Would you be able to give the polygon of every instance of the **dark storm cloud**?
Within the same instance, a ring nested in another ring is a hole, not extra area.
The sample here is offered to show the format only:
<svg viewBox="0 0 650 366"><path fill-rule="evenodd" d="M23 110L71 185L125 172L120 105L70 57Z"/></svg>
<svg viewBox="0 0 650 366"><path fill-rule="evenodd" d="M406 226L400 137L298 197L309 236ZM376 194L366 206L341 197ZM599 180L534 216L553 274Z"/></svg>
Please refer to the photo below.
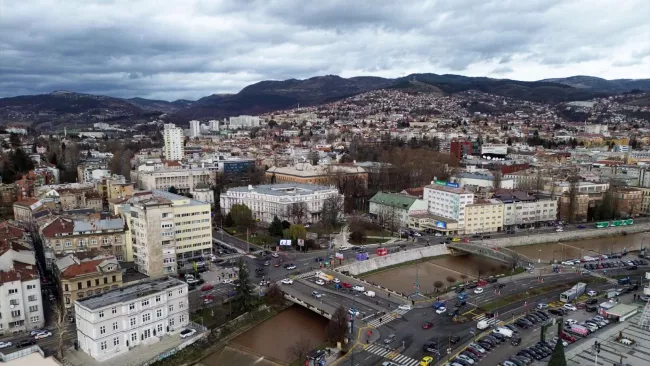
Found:
<svg viewBox="0 0 650 366"><path fill-rule="evenodd" d="M364 0L349 1L249 0L178 1L166 0L36 0L0 1L0 96L48 92L61 89L128 97L137 96L165 99L186 98L192 99L215 93L235 92L251 83L268 79L303 78L322 74L398 76L413 72L454 73L525 79L529 80L589 73L607 77L649 77L650 3L643 0L621 2L546 0L509 1L396 1Z"/></svg>

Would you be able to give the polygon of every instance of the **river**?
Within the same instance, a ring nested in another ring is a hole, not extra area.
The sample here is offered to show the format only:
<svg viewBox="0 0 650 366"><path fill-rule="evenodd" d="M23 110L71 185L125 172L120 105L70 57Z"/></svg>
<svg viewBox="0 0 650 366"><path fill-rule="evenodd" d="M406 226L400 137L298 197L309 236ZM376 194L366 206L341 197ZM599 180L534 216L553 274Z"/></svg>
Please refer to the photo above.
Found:
<svg viewBox="0 0 650 366"><path fill-rule="evenodd" d="M487 258L473 255L463 256L446 256L434 258L424 262L391 269L364 277L367 281L381 285L402 293L410 294L414 292L416 282L419 283L420 293L433 293L437 285L447 286L455 282L487 276L503 271L506 267L504 264ZM632 235L558 243L540 244L510 248L535 261L548 263L552 260L560 261L579 258L583 256L616 252L638 250L650 243L650 236L646 233L632 234Z"/></svg>
<svg viewBox="0 0 650 366"><path fill-rule="evenodd" d="M236 348L247 350L271 360L282 363L290 363L297 358L289 349L300 342L308 342L312 350L324 343L326 339L326 328L328 323L327 319L299 305L293 305L284 311L240 335L231 342Z"/></svg>

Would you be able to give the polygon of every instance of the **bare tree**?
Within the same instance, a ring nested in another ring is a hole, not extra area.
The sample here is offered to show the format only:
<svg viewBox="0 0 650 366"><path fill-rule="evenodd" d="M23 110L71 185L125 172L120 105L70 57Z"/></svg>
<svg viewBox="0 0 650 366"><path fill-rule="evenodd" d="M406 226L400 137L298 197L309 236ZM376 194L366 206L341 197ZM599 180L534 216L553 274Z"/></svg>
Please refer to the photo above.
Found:
<svg viewBox="0 0 650 366"><path fill-rule="evenodd" d="M500 165L498 165L496 169L493 172L493 187L495 191L497 191L501 188L502 182L502 174Z"/></svg>
<svg viewBox="0 0 650 366"><path fill-rule="evenodd" d="M284 295L278 284L274 283L266 290L265 294L265 298L268 303L272 306L278 308L276 307L281 307L284 303Z"/></svg>
<svg viewBox="0 0 650 366"><path fill-rule="evenodd" d="M568 178L569 184L569 189L567 193L568 195L568 213L567 218L570 224L575 221L578 211L578 195L579 191L578 186L578 176L573 175Z"/></svg>
<svg viewBox="0 0 650 366"><path fill-rule="evenodd" d="M57 304L54 309L53 319L56 332L56 337L57 341L56 346L57 355L61 358L63 357L63 347L65 330L66 326L65 322L67 311L62 305Z"/></svg>
<svg viewBox="0 0 650 366"><path fill-rule="evenodd" d="M325 228L332 228L336 226L339 222L339 218L343 210L343 200L341 196L338 195L329 197L324 200L323 205L321 212L321 221Z"/></svg>
<svg viewBox="0 0 650 366"><path fill-rule="evenodd" d="M303 337L300 338L300 339L286 349L287 353L289 357L294 357L298 360L298 364L302 364L303 359L308 353L311 349L312 345L311 344L311 340Z"/></svg>
<svg viewBox="0 0 650 366"><path fill-rule="evenodd" d="M310 214L308 206L305 202L295 202L287 207L287 216L293 223L302 225L309 214Z"/></svg>
<svg viewBox="0 0 650 366"><path fill-rule="evenodd" d="M329 341L335 342L339 342L343 343L344 340L349 331L348 324L348 315L346 310L340 305L335 311L330 320L327 327L327 336Z"/></svg>

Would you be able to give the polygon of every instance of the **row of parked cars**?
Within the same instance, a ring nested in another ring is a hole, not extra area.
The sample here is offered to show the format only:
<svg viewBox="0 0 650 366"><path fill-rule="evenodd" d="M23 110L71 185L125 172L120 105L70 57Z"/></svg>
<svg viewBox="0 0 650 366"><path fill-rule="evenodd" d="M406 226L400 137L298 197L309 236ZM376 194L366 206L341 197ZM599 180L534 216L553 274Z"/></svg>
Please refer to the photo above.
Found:
<svg viewBox="0 0 650 366"><path fill-rule="evenodd" d="M512 344L516 341L520 342L521 338L514 337L518 332L514 326L510 325L505 325L495 329L489 334L484 336L475 342L469 344L454 358L449 361L445 366L469 366L477 363L492 350L502 344L507 343L510 338Z"/></svg>
<svg viewBox="0 0 650 366"><path fill-rule="evenodd" d="M625 268L629 270L635 270L641 265L646 265L647 261L640 259L638 260L631 260L625 261L621 260L617 261L613 261L598 263L591 263L582 265L584 268L590 270L602 269L613 268Z"/></svg>

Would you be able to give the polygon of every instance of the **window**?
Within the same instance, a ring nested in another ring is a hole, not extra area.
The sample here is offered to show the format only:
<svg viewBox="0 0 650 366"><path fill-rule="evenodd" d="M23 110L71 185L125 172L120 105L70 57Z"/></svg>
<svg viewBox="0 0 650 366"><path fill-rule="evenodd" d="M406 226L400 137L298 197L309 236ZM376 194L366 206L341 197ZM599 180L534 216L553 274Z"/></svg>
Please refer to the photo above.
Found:
<svg viewBox="0 0 650 366"><path fill-rule="evenodd" d="M118 324L119 323L115 322L113 324L113 330L117 330L118 328Z"/></svg>
<svg viewBox="0 0 650 366"><path fill-rule="evenodd" d="M100 326L100 334L105 334L106 330L105 326Z"/></svg>
<svg viewBox="0 0 650 366"><path fill-rule="evenodd" d="M185 306L184 302L180 301L182 302L179 302L179 307L180 309L184 309Z"/></svg>
<svg viewBox="0 0 650 366"><path fill-rule="evenodd" d="M69 286L70 285L66 284L64 286L64 291L67 292L69 291Z"/></svg>
<svg viewBox="0 0 650 366"><path fill-rule="evenodd" d="M100 283L99 279L95 279L95 286L99 286L100 284Z"/></svg>
<svg viewBox="0 0 650 366"><path fill-rule="evenodd" d="M145 329L143 332L143 337L141 338L145 339L148 339L151 335L151 330L149 329Z"/></svg>
<svg viewBox="0 0 650 366"><path fill-rule="evenodd" d="M185 318L184 314L181 314L179 318L179 320L182 324L185 320Z"/></svg>
<svg viewBox="0 0 650 366"><path fill-rule="evenodd" d="M137 332L133 332L135 333L131 333L131 340L132 344L134 342L136 342L137 338Z"/></svg>
<svg viewBox="0 0 650 366"><path fill-rule="evenodd" d="M20 316L21 313L20 310L13 310L15 311L11 311L11 313L12 317L16 317Z"/></svg>
<svg viewBox="0 0 650 366"><path fill-rule="evenodd" d="M156 313L157 318L163 317L162 316L162 309L158 309Z"/></svg>
<svg viewBox="0 0 650 366"><path fill-rule="evenodd" d="M147 322L150 321L151 317L151 314L147 313L142 315L142 320L143 322Z"/></svg>
<svg viewBox="0 0 650 366"><path fill-rule="evenodd" d="M73 244L69 241L65 241L64 245L67 247L71 247L72 245Z"/></svg>
<svg viewBox="0 0 650 366"><path fill-rule="evenodd" d="M116 277L114 274L112 277L112 282L116 282Z"/></svg>
<svg viewBox="0 0 650 366"><path fill-rule="evenodd" d="M102 341L101 343L100 341L100 346L101 350L105 350L107 349L107 345L106 341Z"/></svg>
<svg viewBox="0 0 650 366"><path fill-rule="evenodd" d="M37 299L36 300L36 295L29 295L28 297L28 301L36 301Z"/></svg>
<svg viewBox="0 0 650 366"><path fill-rule="evenodd" d="M169 320L169 326L172 327L174 326L174 320L175 319L171 318Z"/></svg>
<svg viewBox="0 0 650 366"><path fill-rule="evenodd" d="M36 288L36 285L27 285L27 290L31 290Z"/></svg>
<svg viewBox="0 0 650 366"><path fill-rule="evenodd" d="M91 286L91 281L89 280L87 280L86 285L87 287L91 287L92 285Z"/></svg>
<svg viewBox="0 0 650 366"><path fill-rule="evenodd" d="M78 282L77 285L78 289L82 289L82 282Z"/></svg>
<svg viewBox="0 0 650 366"><path fill-rule="evenodd" d="M32 316L34 317L30 317L30 321L31 323L35 323L39 321L39 316Z"/></svg>
<svg viewBox="0 0 650 366"><path fill-rule="evenodd" d="M117 312L117 307L112 307L111 312L113 313L111 314L116 314Z"/></svg>
<svg viewBox="0 0 650 366"><path fill-rule="evenodd" d="M183 294L183 290L181 287L178 291L179 296L180 295Z"/></svg>
<svg viewBox="0 0 650 366"><path fill-rule="evenodd" d="M110 238L106 237L105 236L102 240L102 243L105 244L110 244Z"/></svg>
<svg viewBox="0 0 650 366"><path fill-rule="evenodd" d="M130 303L129 306L129 310L134 310L135 308L135 303Z"/></svg>
<svg viewBox="0 0 650 366"><path fill-rule="evenodd" d="M143 308L144 306L148 306L149 304L149 300L147 299L148 300L143 300L142 303Z"/></svg>
<svg viewBox="0 0 650 366"><path fill-rule="evenodd" d="M95 245L97 244L97 240L95 239L91 239L90 241L91 245Z"/></svg>
<svg viewBox="0 0 650 366"><path fill-rule="evenodd" d="M169 293L168 291L168 299L172 297L173 293L171 290Z"/></svg>
<svg viewBox="0 0 650 366"><path fill-rule="evenodd" d="M38 310L38 306L34 305L32 306L30 306L29 309L30 312L37 312Z"/></svg>
<svg viewBox="0 0 650 366"><path fill-rule="evenodd" d="M119 337L115 337L113 340L113 342L114 346L118 346L119 344Z"/></svg>
<svg viewBox="0 0 650 366"><path fill-rule="evenodd" d="M18 290L16 289L9 289L8 292L10 295L13 294L19 293L18 292Z"/></svg>
<svg viewBox="0 0 650 366"><path fill-rule="evenodd" d="M155 299L156 303L159 303L161 300L161 296L157 295Z"/></svg>
<svg viewBox="0 0 650 366"><path fill-rule="evenodd" d="M157 327L157 331L159 334L162 333L163 329L163 325L162 324L158 324Z"/></svg>
<svg viewBox="0 0 650 366"><path fill-rule="evenodd" d="M131 317L130 320L130 326L132 326L132 327L136 325L136 319L135 317Z"/></svg>
<svg viewBox="0 0 650 366"><path fill-rule="evenodd" d="M103 318L104 316L104 311L100 311L99 314L99 318Z"/></svg>
<svg viewBox="0 0 650 366"><path fill-rule="evenodd" d="M103 278L103 283L106 284L108 283L108 278L106 277Z"/></svg>
<svg viewBox="0 0 650 366"><path fill-rule="evenodd" d="M169 311L170 313L173 312L173 304L170 304L169 307Z"/></svg>

